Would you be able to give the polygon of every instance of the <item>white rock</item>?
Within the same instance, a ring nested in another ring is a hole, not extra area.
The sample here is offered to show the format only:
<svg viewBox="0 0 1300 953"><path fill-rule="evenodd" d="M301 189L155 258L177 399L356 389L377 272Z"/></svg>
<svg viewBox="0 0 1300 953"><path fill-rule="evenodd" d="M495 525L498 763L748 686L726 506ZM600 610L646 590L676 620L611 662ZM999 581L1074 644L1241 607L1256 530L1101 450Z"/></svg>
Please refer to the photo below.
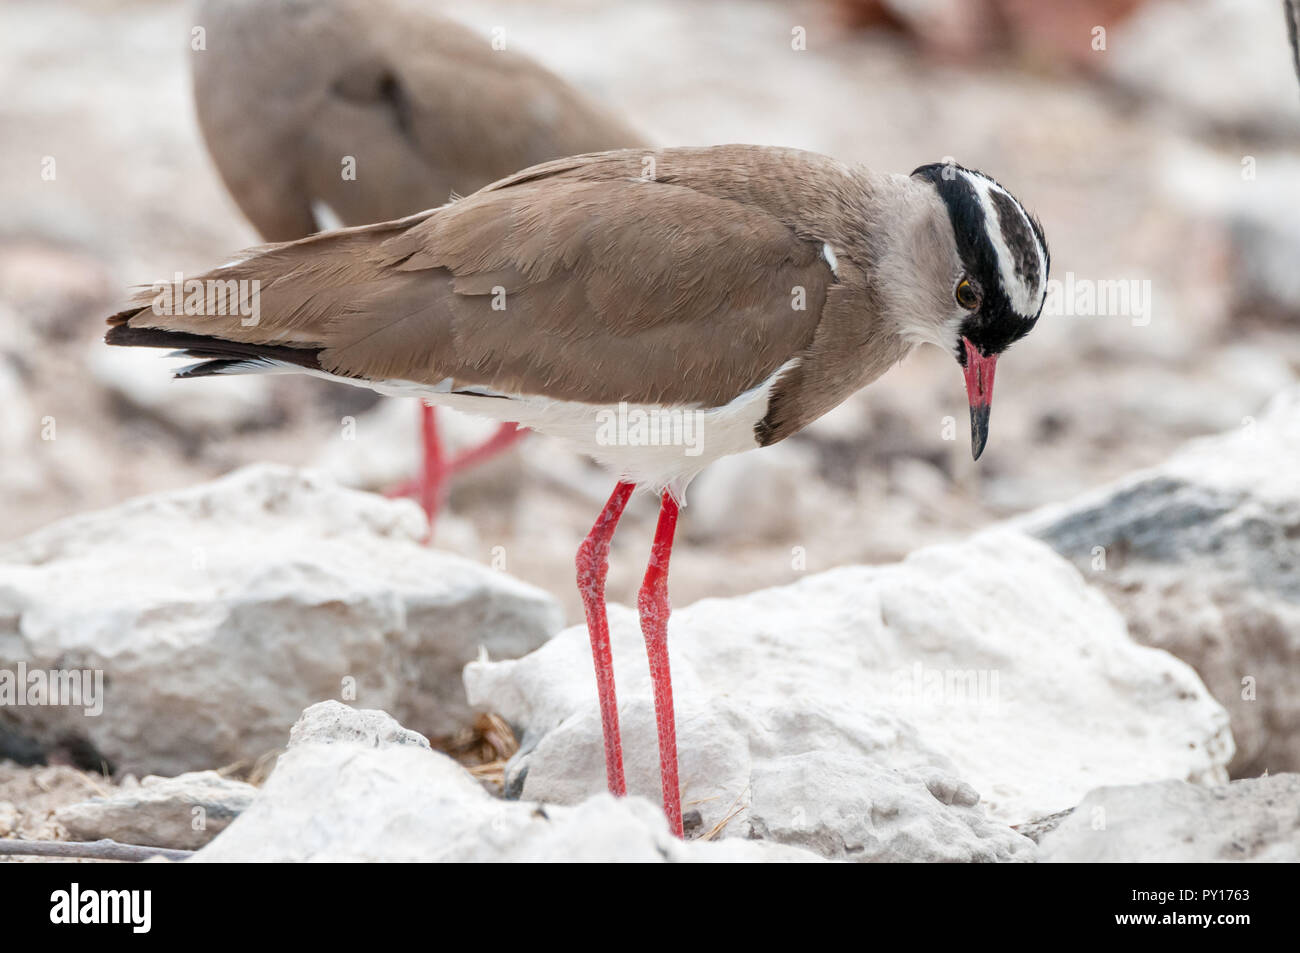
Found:
<svg viewBox="0 0 1300 953"><path fill-rule="evenodd" d="M1300 387L1280 394L1263 415L1224 435L1194 441L1162 465L1135 474L1079 498L1038 510L1015 524L1049 543L1113 598L1139 640L1167 650L1193 665L1217 698L1229 709L1238 752L1231 769L1236 776L1300 769L1300 696L1289 689L1300 661L1300 435Z"/></svg>
<svg viewBox="0 0 1300 953"><path fill-rule="evenodd" d="M714 463L690 485L691 518L685 526L691 538L727 543L785 540L798 536L798 529L806 524L802 502L807 497L807 489L816 479L816 454L811 448L793 441L784 441L755 453L724 457Z"/></svg>
<svg viewBox="0 0 1300 953"><path fill-rule="evenodd" d="M1293 265L1300 255L1300 225L1291 211L1300 205L1300 160L1290 151L1254 149L1248 157L1230 155L1202 146L1180 143L1166 149L1157 161L1162 171L1157 184L1167 195L1167 201L1218 226L1224 242L1229 246L1226 311L1229 319L1243 314L1247 319L1289 322L1300 308L1300 274ZM1256 375L1273 376L1268 364L1270 358L1285 366L1285 353L1273 354L1245 343L1236 346L1252 355Z"/></svg>
<svg viewBox="0 0 1300 953"><path fill-rule="evenodd" d="M1040 859L1047 862L1198 863L1237 861L1295 863L1300 860L1300 774L1283 774L1206 788L1174 780L1134 786L1102 788L1089 793L1079 806L1039 840Z"/></svg>
<svg viewBox="0 0 1300 953"><path fill-rule="evenodd" d="M222 831L251 804L257 791L253 785L222 777L214 771L185 773L171 778L147 776L137 786L115 789L113 794L60 808L55 813L56 819L68 832L70 839L87 841L108 838L122 843L182 849L198 849Z"/></svg>
<svg viewBox="0 0 1300 953"><path fill-rule="evenodd" d="M1145 96L1176 108L1198 122L1215 127L1270 132L1296 128L1300 121L1300 102L1280 3L1227 0L1165 0L1144 4L1123 26L1110 32L1106 51L1096 60L1113 79Z"/></svg>
<svg viewBox="0 0 1300 953"><path fill-rule="evenodd" d="M0 837L7 837L18 829L22 815L16 805L8 801L0 801Z"/></svg>
<svg viewBox="0 0 1300 953"><path fill-rule="evenodd" d="M27 396L28 390L13 362L4 354L0 352L0 449L7 455L18 454L32 439L40 417L33 410ZM5 320L11 316L0 311L0 320Z"/></svg>
<svg viewBox="0 0 1300 953"><path fill-rule="evenodd" d="M301 861L345 862L502 861L624 861L629 862L698 861L817 861L805 851L746 843L680 843L670 836L659 809L639 798L617 800L603 793L574 808L493 799L466 771L445 755L411 744L372 745L347 739L368 734L378 722L392 728L379 712L355 712L351 717L337 710L321 713L318 706L304 714L304 720L319 721L324 713L336 721L334 734L292 744L279 761L251 808L194 858L198 862Z"/></svg>
<svg viewBox="0 0 1300 953"><path fill-rule="evenodd" d="M841 568L783 587L728 600L706 600L673 614L670 629L684 804L699 809L706 830L737 807L743 812L726 827L726 836L770 838L856 859L1001 859L1026 856L1028 843L1002 826L1071 806L1096 785L1175 777L1218 782L1232 749L1226 716L1187 666L1166 654L1133 644L1118 613L1062 559L1021 534L1003 531L980 535L963 544L923 549L898 565ZM522 750L511 765L509 784L525 798L572 804L604 786L603 755L587 633L574 626L522 660L472 663L465 673L470 702L504 716L521 734ZM616 605L611 622L629 790L658 799L657 748L649 680L636 615Z"/></svg>
<svg viewBox="0 0 1300 953"><path fill-rule="evenodd" d="M0 475L0 487L8 495L26 495L47 492L51 473L46 465L46 457L33 453L33 446L48 447L48 443L40 445L38 429L42 426L42 414L35 409L30 399L31 389L19 373L16 362L0 349L0 453L8 460L27 460L30 465L7 467ZM0 306L0 324L18 318Z"/></svg>
<svg viewBox="0 0 1300 953"><path fill-rule="evenodd" d="M168 774L256 757L278 746L305 704L338 697L388 708L429 734L451 733L468 718L459 669L483 647L506 656L520 655L540 644L562 625L562 611L551 597L506 575L419 545L424 520L415 504L341 488L320 476L277 466L256 466L198 487L135 499L115 508L64 520L0 549L0 659L24 661L29 669L102 669L106 692L102 714L88 717L80 707L37 705L0 708L0 719L13 718L25 732L45 739L84 738L121 771Z"/></svg>
<svg viewBox="0 0 1300 953"><path fill-rule="evenodd" d="M406 745L425 748L431 747L427 738L417 732L406 729L384 711L369 709L359 711L332 699L311 706L305 710L290 730L288 748L306 744L326 744L340 742L354 742L370 747L384 747Z"/></svg>

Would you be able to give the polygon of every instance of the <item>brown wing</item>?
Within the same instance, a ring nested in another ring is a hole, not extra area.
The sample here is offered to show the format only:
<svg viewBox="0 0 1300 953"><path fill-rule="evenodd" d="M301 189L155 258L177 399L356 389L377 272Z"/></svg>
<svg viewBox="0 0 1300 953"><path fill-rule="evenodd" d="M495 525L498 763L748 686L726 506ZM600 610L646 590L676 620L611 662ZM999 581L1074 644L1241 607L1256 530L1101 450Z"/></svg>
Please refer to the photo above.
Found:
<svg viewBox="0 0 1300 953"><path fill-rule="evenodd" d="M832 278L818 247L759 209L675 185L630 178L573 181L560 174L494 186L445 208L402 220L269 247L208 277L260 282L260 318L255 328L224 317L124 313L131 327L168 328L242 342L316 348L322 368L349 377L437 382L591 402L644 401L720 405L760 382L810 343Z"/></svg>

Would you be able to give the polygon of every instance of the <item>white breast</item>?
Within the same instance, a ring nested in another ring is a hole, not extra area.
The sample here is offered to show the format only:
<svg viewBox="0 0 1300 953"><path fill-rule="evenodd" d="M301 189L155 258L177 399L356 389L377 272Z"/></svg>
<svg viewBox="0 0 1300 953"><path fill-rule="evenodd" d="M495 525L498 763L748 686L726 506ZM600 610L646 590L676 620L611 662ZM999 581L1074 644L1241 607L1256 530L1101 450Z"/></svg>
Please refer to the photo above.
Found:
<svg viewBox="0 0 1300 953"><path fill-rule="evenodd" d="M723 406L711 408L671 407L637 404L601 405L516 395L493 397L427 391L417 395L405 387L392 388L392 381L374 387L377 391L421 396L431 403L503 421L512 421L563 441L608 468L616 477L659 492L667 489L682 503L688 483L711 462L721 457L758 448L754 427L767 414L770 391L783 372L797 363L795 359L786 364L760 384Z"/></svg>
<svg viewBox="0 0 1300 953"><path fill-rule="evenodd" d="M251 359L230 365L219 373L303 373L373 390L388 396L421 398L429 403L504 422L514 422L561 440L605 466L619 478L661 493L666 488L683 504L686 487L695 476L716 459L759 447L753 428L767 415L770 391L782 374L799 362L797 358L787 362L763 382L722 406L709 408L631 404L606 405L557 400L538 396L500 393L482 387L477 393L452 392L450 378L432 386L404 380L369 381L339 376L270 359Z"/></svg>

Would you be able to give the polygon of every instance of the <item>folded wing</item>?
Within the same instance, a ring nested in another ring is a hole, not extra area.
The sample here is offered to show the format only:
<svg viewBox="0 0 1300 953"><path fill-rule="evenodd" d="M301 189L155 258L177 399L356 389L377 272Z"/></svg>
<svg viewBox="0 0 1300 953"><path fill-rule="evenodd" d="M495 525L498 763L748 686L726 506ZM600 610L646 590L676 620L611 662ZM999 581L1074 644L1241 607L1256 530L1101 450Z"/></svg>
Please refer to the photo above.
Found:
<svg viewBox="0 0 1300 953"><path fill-rule="evenodd" d="M257 323L240 314L158 313L156 289L141 293L133 308L111 318L110 343L180 346L201 356L220 357L222 344L195 347L196 335L255 353L259 347L301 349L321 370L352 378L441 384L596 403L628 402L722 405L767 377L811 342L832 276L817 247L757 207L693 190L688 185L592 173L599 156L539 166L444 207L399 220L256 249L240 260L197 279L240 283L247 312L256 286ZM148 328L187 336L172 341L141 333Z"/></svg>

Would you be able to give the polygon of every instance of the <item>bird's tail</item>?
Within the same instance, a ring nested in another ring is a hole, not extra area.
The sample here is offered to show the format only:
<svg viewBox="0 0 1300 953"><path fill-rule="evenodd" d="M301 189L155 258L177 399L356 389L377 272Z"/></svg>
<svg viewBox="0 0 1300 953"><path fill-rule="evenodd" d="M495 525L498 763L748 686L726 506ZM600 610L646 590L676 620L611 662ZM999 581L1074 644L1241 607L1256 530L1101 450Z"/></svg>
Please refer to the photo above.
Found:
<svg viewBox="0 0 1300 953"><path fill-rule="evenodd" d="M249 249L223 266L189 278L182 276L137 289L127 308L109 317L105 340L108 345L163 348L199 361L175 372L183 378L228 374L321 371L321 356L356 309L359 297L376 285L386 261L382 251L383 241L426 219L432 212L423 212L401 220L319 234L301 240Z"/></svg>
<svg viewBox="0 0 1300 953"><path fill-rule="evenodd" d="M294 370L320 371L319 349L272 344L258 344L228 340L221 337L154 328L131 327L125 322L138 313L138 309L130 309L109 318L111 326L105 337L108 345L165 348L172 352L169 356L192 358L198 362L178 369L173 373L176 378L189 378L217 375L256 373L276 373Z"/></svg>

